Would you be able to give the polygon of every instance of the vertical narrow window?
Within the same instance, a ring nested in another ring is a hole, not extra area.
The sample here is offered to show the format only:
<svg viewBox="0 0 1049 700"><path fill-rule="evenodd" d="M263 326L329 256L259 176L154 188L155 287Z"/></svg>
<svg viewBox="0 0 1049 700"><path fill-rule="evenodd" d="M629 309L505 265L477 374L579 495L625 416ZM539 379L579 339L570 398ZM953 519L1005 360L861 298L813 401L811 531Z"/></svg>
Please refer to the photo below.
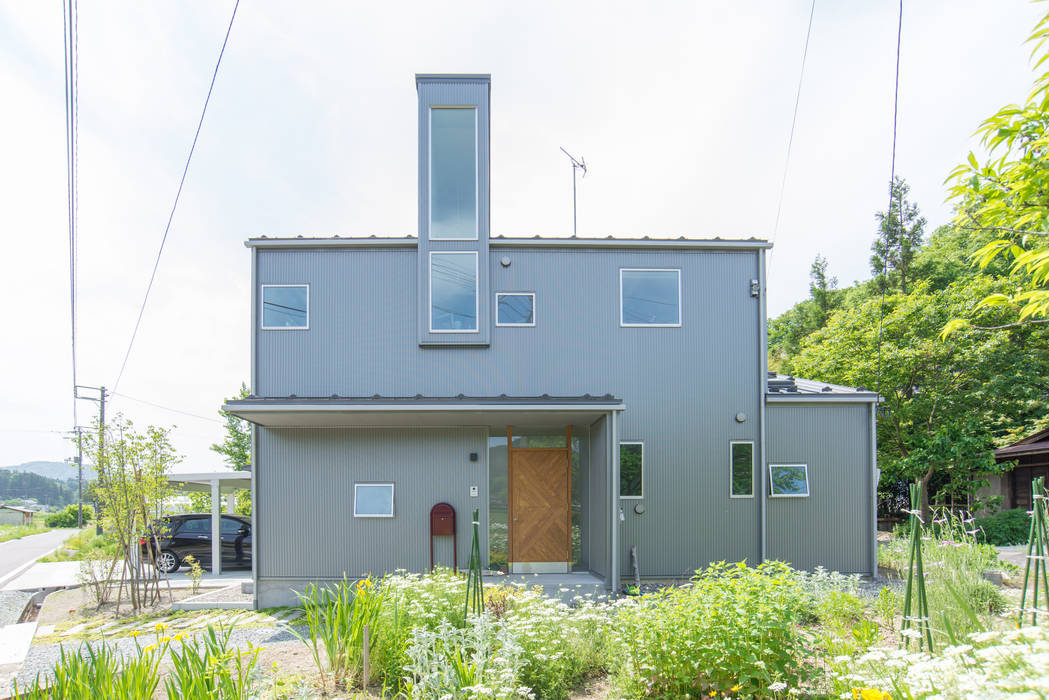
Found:
<svg viewBox="0 0 1049 700"><path fill-rule="evenodd" d="M530 327L535 326L535 310L534 306L535 298L535 293L497 293L496 326L519 326Z"/></svg>
<svg viewBox="0 0 1049 700"><path fill-rule="evenodd" d="M620 498L643 498L643 443L637 442L625 443L620 443Z"/></svg>
<svg viewBox="0 0 1049 700"><path fill-rule="evenodd" d="M730 443L730 453L731 497L735 498L742 497L753 497L754 467L754 442L734 441Z"/></svg>
<svg viewBox="0 0 1049 700"><path fill-rule="evenodd" d="M478 332L478 271L477 266L478 256L477 252L430 252L430 331L437 333L451 333Z"/></svg>
<svg viewBox="0 0 1049 700"><path fill-rule="evenodd" d="M288 285L273 285L263 284L262 289L262 329L271 330L305 330L309 328L309 286L304 284Z"/></svg>
<svg viewBox="0 0 1049 700"><path fill-rule="evenodd" d="M620 270L621 326L648 326L677 327L681 325L680 300L680 269L633 269L625 268Z"/></svg>
<svg viewBox="0 0 1049 700"><path fill-rule="evenodd" d="M431 239L476 239L478 235L477 188L477 108L431 108L430 113L429 201L430 213L429 235Z"/></svg>

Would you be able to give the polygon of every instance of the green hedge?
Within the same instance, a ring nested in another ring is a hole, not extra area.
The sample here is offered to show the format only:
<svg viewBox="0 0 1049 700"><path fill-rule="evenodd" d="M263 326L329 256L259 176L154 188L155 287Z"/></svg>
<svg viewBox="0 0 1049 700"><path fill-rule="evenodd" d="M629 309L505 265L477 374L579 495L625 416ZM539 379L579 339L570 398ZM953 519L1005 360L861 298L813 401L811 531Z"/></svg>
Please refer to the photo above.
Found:
<svg viewBox="0 0 1049 700"><path fill-rule="evenodd" d="M977 535L981 542L998 546L1025 544L1028 540L1030 528L1030 517L1024 509L1002 510L994 515L975 519L979 531Z"/></svg>
<svg viewBox="0 0 1049 700"><path fill-rule="evenodd" d="M72 504L62 510L47 516L45 522L48 527L61 528L73 528L77 527L78 521L78 508L76 504ZM87 523L93 518L93 511L90 505L83 505L83 523Z"/></svg>

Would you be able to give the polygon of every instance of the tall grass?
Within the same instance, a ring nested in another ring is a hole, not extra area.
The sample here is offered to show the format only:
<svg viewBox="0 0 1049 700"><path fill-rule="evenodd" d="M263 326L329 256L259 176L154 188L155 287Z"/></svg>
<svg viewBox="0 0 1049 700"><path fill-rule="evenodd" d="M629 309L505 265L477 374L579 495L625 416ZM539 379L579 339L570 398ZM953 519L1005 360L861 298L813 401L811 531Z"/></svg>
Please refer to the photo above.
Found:
<svg viewBox="0 0 1049 700"><path fill-rule="evenodd" d="M39 675L27 688L20 689L16 679L13 689L12 700L137 700L153 697L159 682L158 667L164 649L155 645L139 650L135 656L124 656L108 645L103 644L96 647L88 646L74 653L61 648L59 661L53 669L54 678L51 682Z"/></svg>
<svg viewBox="0 0 1049 700"><path fill-rule="evenodd" d="M260 649L249 644L246 652L230 645L232 626L221 627L217 630L209 625L201 638L179 638L180 646L171 645L170 650L172 669L165 681L168 700L248 700L252 691L252 675L257 662Z"/></svg>

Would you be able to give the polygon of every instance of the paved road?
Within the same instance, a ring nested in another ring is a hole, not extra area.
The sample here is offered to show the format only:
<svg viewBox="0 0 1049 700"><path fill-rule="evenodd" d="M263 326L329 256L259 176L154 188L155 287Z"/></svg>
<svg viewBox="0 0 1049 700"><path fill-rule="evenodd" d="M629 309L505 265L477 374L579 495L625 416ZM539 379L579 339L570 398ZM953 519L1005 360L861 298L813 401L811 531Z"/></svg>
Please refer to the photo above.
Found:
<svg viewBox="0 0 1049 700"><path fill-rule="evenodd" d="M0 587L7 583L17 573L28 564L45 555L56 548L78 530L72 529L57 529L40 534L25 537L0 543Z"/></svg>

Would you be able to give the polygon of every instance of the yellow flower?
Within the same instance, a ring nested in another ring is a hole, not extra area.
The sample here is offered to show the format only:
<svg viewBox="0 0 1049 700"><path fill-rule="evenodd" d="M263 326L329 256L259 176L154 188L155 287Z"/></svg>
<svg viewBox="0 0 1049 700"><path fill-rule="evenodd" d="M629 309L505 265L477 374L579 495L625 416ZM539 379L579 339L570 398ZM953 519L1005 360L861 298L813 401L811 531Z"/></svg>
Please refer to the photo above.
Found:
<svg viewBox="0 0 1049 700"><path fill-rule="evenodd" d="M277 662L273 662L272 665L273 670L276 671L278 670L278 664Z"/></svg>
<svg viewBox="0 0 1049 700"><path fill-rule="evenodd" d="M857 700L892 700L891 695L876 688L853 688L853 697Z"/></svg>
<svg viewBox="0 0 1049 700"><path fill-rule="evenodd" d="M157 623L155 626L155 630L160 631L166 630L168 626L166 623Z"/></svg>
<svg viewBox="0 0 1049 700"><path fill-rule="evenodd" d="M172 638L169 636L165 636L159 639L160 642L165 643L170 642ZM866 698L863 700L867 700Z"/></svg>
<svg viewBox="0 0 1049 700"><path fill-rule="evenodd" d="M174 641L181 641L185 635L182 633L177 633L173 638Z"/></svg>
<svg viewBox="0 0 1049 700"><path fill-rule="evenodd" d="M730 688L730 692L735 692L739 691L742 687L742 685L738 684Z"/></svg>
<svg viewBox="0 0 1049 700"><path fill-rule="evenodd" d="M139 636L140 632L139 630L133 630L130 634L131 637L135 637Z"/></svg>
<svg viewBox="0 0 1049 700"><path fill-rule="evenodd" d="M156 645L149 645L142 651L145 653L151 653L157 649Z"/></svg>

